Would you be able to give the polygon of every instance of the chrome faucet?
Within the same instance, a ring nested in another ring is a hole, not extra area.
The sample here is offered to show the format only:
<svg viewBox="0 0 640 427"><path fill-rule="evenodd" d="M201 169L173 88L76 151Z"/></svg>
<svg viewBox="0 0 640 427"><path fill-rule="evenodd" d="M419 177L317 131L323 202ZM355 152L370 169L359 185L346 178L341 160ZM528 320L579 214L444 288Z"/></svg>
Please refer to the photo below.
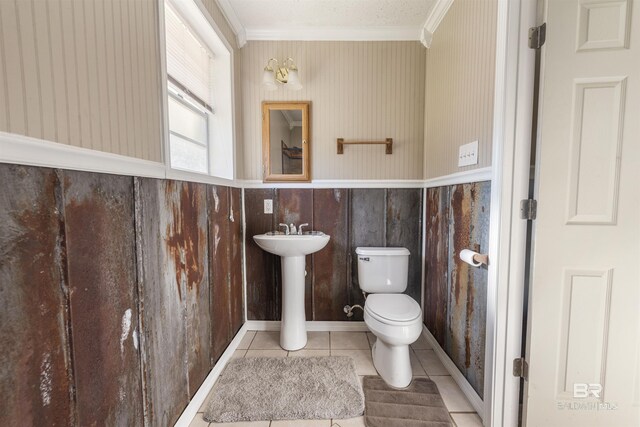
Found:
<svg viewBox="0 0 640 427"><path fill-rule="evenodd" d="M279 227L285 227L285 235L289 235L290 233L290 229L288 225L280 222ZM292 225L293 227L293 224ZM295 231L294 232L295 234Z"/></svg>
<svg viewBox="0 0 640 427"><path fill-rule="evenodd" d="M290 227L290 233L295 235L296 234L300 234L297 231L296 227L293 222L292 224L291 222Z"/></svg>
<svg viewBox="0 0 640 427"><path fill-rule="evenodd" d="M303 233L303 227L308 227L309 225L308 223L304 223L304 224L299 225L298 230L298 235L302 235Z"/></svg>

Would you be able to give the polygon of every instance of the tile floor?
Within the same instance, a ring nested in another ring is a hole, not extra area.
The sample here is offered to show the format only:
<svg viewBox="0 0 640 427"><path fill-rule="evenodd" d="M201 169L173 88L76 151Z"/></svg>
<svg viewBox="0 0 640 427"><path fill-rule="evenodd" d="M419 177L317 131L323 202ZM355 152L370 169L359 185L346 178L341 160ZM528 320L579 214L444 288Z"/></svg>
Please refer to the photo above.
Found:
<svg viewBox="0 0 640 427"><path fill-rule="evenodd" d="M279 332L262 332L248 331L232 357L253 357L257 356L280 357L346 355L355 359L358 376L377 375L371 356L371 346L375 340L375 336L369 332L308 332L308 344L303 350L286 352L279 346ZM482 421L455 382L446 370L422 335L419 340L411 346L411 360L414 377L429 377L436 383L456 427L482 427ZM365 427L363 416L354 419L265 421L230 423L209 423L203 420L204 403L190 427Z"/></svg>

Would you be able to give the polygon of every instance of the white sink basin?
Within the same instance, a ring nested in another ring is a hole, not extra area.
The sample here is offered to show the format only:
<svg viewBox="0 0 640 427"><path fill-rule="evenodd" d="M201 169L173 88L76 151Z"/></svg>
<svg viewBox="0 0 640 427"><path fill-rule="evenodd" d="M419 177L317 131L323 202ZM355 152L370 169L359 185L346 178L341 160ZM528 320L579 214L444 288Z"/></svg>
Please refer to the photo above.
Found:
<svg viewBox="0 0 640 427"><path fill-rule="evenodd" d="M284 257L293 256L301 256L310 254L318 251L325 247L330 240L330 236L325 234L319 235L277 235L261 234L253 236L254 240L260 248L270 253Z"/></svg>
<svg viewBox="0 0 640 427"><path fill-rule="evenodd" d="M282 276L282 316L280 336L280 346L286 350L294 351L304 348L307 342L305 310L305 256L318 251L325 247L330 240L330 236L320 232L311 232L314 234L290 235L268 233L253 236L254 240L260 248L267 252L281 256Z"/></svg>

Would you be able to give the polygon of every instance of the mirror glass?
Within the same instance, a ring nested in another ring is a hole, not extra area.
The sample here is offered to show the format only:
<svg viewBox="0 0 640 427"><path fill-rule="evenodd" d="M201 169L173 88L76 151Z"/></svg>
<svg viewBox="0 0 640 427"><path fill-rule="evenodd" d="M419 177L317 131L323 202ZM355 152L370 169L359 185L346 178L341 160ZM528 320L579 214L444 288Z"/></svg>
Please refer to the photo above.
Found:
<svg viewBox="0 0 640 427"><path fill-rule="evenodd" d="M270 134L269 138L270 150L270 170L272 174L298 175L302 174L302 162L303 158L302 149L302 110L270 110Z"/></svg>
<svg viewBox="0 0 640 427"><path fill-rule="evenodd" d="M263 155L264 181L276 182L281 181L310 181L309 117L309 102L297 102L263 102Z"/></svg>

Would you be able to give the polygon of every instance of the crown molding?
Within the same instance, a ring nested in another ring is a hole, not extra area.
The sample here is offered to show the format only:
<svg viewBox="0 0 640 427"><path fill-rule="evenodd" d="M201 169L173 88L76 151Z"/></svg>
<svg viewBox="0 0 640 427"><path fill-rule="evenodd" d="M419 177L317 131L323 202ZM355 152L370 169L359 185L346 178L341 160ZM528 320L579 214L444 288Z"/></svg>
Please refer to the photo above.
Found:
<svg viewBox="0 0 640 427"><path fill-rule="evenodd" d="M231 27L236 36L236 40L238 48L242 48L247 42L246 32L229 0L215 0L219 8L227 21Z"/></svg>
<svg viewBox="0 0 640 427"><path fill-rule="evenodd" d="M302 27L288 28L284 29L258 28L246 29L246 36L247 40L285 40L308 41L413 41L419 39L419 30L415 27L412 26L408 27Z"/></svg>
<svg viewBox="0 0 640 427"><path fill-rule="evenodd" d="M424 24L420 34L420 41L426 48L430 48L432 43L434 33L453 3L454 0L437 0L432 9Z"/></svg>
<svg viewBox="0 0 640 427"><path fill-rule="evenodd" d="M238 48L242 48L250 40L271 40L322 41L408 41L419 40L425 47L429 48L433 38L433 34L451 6L454 0L436 0L426 21L422 28L407 27L303 27L282 29L260 28L244 28L236 12L231 4L230 0L214 0L218 6L235 34Z"/></svg>

